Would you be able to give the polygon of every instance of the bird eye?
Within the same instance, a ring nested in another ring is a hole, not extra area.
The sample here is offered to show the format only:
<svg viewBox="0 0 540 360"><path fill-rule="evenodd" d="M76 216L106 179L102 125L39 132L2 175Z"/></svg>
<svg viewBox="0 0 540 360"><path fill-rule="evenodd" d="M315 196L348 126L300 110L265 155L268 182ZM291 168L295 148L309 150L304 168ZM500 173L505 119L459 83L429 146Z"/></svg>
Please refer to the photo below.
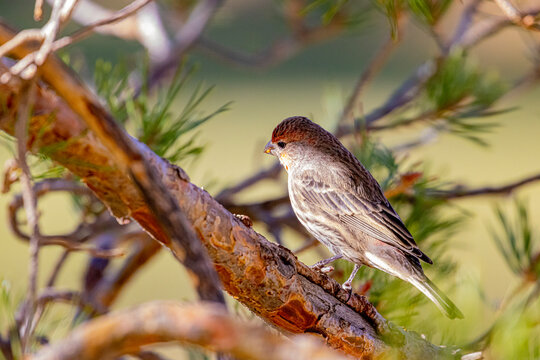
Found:
<svg viewBox="0 0 540 360"><path fill-rule="evenodd" d="M286 144L285 142L281 141L276 144L281 148L285 148Z"/></svg>

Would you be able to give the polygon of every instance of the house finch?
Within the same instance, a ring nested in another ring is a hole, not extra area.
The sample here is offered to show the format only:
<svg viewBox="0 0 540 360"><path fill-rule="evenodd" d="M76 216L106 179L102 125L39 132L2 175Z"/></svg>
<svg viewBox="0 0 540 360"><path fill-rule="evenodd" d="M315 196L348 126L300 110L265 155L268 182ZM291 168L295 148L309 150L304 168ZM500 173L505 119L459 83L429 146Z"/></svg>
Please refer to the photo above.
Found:
<svg viewBox="0 0 540 360"><path fill-rule="evenodd" d="M315 263L314 268L319 270L334 260L343 258L355 264L354 269L342 287L350 291L352 281L361 265L366 265L383 271L411 283L437 305L440 310L450 318L463 318L462 312L425 276L419 260L432 264L432 260L419 249L412 236L386 198L379 184L351 152L346 149L335 136L305 117L296 116L285 119L274 129L271 140L266 144L265 153L277 156L288 173L288 188L291 205L298 219L315 238L326 246L335 256Z"/></svg>

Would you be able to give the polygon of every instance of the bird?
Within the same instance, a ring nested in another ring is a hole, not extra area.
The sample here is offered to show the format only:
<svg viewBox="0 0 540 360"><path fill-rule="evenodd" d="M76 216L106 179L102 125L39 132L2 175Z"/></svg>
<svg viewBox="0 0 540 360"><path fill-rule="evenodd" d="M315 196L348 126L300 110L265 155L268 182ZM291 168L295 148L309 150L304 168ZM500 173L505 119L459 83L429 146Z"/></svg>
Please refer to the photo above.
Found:
<svg viewBox="0 0 540 360"><path fill-rule="evenodd" d="M288 190L291 206L300 223L320 242L326 246L334 255L315 264L311 267L320 271L334 261L342 258L353 263L354 268L349 278L341 286L348 291L352 292L352 282L361 266L365 265L380 270L410 283L426 296L449 318L463 318L463 314L456 306L424 273L420 261L432 264L432 260L418 247L411 234L384 194L379 184L371 174L351 152L331 133L304 116L294 116L285 119L276 126L272 133L271 139L265 146L264 153L276 156L288 174Z"/></svg>

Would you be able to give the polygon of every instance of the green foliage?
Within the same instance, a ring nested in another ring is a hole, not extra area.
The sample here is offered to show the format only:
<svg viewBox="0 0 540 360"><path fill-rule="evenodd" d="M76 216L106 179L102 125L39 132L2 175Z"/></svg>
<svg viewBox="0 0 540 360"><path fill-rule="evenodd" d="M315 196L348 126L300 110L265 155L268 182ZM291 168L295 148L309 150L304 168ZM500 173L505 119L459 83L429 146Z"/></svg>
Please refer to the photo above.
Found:
<svg viewBox="0 0 540 360"><path fill-rule="evenodd" d="M384 13L388 20L390 25L392 37L395 38L397 35L397 28L398 18L403 10L403 0L377 0L377 3Z"/></svg>
<svg viewBox="0 0 540 360"><path fill-rule="evenodd" d="M495 213L499 221L502 231L498 232L492 229L492 236L501 254L511 270L518 276L527 275L536 275L536 278L540 278L540 249L538 249L539 239L537 234L533 232L532 225L530 222L527 209L524 203L515 199L514 204L516 215L513 221L508 214L504 213L500 206L495 208Z"/></svg>
<svg viewBox="0 0 540 360"><path fill-rule="evenodd" d="M323 26L327 26L334 22L347 26L350 28L358 26L365 23L370 9L361 2L345 0L313 0L307 2L305 6L299 14L305 17L309 17L310 22L315 22L319 23Z"/></svg>
<svg viewBox="0 0 540 360"><path fill-rule="evenodd" d="M150 95L146 81L147 77L146 71L142 72L141 77L143 82L139 96L135 96L128 83L128 73L125 67L120 65L114 67L108 63L100 61L96 65L95 81L98 93L104 98L116 119L128 129L133 128L133 132L138 139L148 145L156 154L165 158L172 162L176 162L201 153L204 147L196 145L196 135L191 132L216 115L228 109L229 102L208 114L205 114L198 109L211 92L213 87L204 88L202 85L198 85L184 102L180 110L173 108L179 104L181 91L185 88L194 71L194 68L187 69L183 66L178 70L168 87L158 93L155 98Z"/></svg>
<svg viewBox="0 0 540 360"><path fill-rule="evenodd" d="M453 0L407 0L408 7L413 14L420 20L425 23L429 25L434 25L441 17L446 11L449 7Z"/></svg>
<svg viewBox="0 0 540 360"><path fill-rule="evenodd" d="M388 20L391 27L391 31L394 37L396 35L398 19L404 11L408 10L422 23L431 26L437 23L437 22L448 9L452 2L452 0L377 0L377 4L381 8Z"/></svg>
<svg viewBox="0 0 540 360"><path fill-rule="evenodd" d="M377 178L383 189L387 189L397 178L399 164L391 151L380 143L372 140L365 132L362 131L360 140L352 150L355 155L366 168Z"/></svg>
<svg viewBox="0 0 540 360"><path fill-rule="evenodd" d="M336 15L344 6L349 0L314 0L305 7L302 12L303 14L307 14L316 10L320 10L320 16L324 25L328 25Z"/></svg>
<svg viewBox="0 0 540 360"><path fill-rule="evenodd" d="M455 51L449 56L441 61L435 74L426 84L426 96L434 110L440 111L450 109L454 107L467 107L467 114L471 115L473 110L475 116L483 116L482 112L494 104L506 91L506 87L498 78L484 72L477 66L468 61L466 52L462 51Z"/></svg>
<svg viewBox="0 0 540 360"><path fill-rule="evenodd" d="M476 65L469 60L466 53L461 51L455 51L447 57L440 60L435 73L425 84L423 92L417 101L410 106L398 109L396 118L391 121L391 127L409 124L421 121L427 121L442 120L444 123L438 127L442 130L469 140L479 145L488 145L482 136L491 132L499 125L494 121L486 121L486 119L509 111L514 109L493 110L496 103L507 91L507 86L495 74L483 71Z"/></svg>
<svg viewBox="0 0 540 360"><path fill-rule="evenodd" d="M540 327L537 320L540 319L540 302L536 295L536 300L525 308L519 308L504 315L500 320L500 325L493 330L490 343L490 352L496 355L497 359L540 359Z"/></svg>

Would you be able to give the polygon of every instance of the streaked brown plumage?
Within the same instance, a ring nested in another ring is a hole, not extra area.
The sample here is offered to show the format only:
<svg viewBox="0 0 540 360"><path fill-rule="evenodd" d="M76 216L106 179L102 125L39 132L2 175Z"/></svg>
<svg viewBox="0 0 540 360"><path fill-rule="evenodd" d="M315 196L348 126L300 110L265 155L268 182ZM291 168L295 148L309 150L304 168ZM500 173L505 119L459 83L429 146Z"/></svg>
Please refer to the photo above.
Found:
<svg viewBox="0 0 540 360"><path fill-rule="evenodd" d="M296 116L284 120L274 129L271 141L266 145L265 152L277 156L288 173L288 188L292 207L299 220L315 238L325 245L336 255L331 258L321 261L314 266L319 269L338 258L343 258L354 263L355 267L349 279L343 284L344 288L350 289L351 283L360 266L365 265L379 269L411 283L429 298L450 318L463 318L461 312L424 274L419 259L431 264L431 259L419 249L412 236L386 198L379 184L357 159L339 141L336 137L305 117Z"/></svg>

